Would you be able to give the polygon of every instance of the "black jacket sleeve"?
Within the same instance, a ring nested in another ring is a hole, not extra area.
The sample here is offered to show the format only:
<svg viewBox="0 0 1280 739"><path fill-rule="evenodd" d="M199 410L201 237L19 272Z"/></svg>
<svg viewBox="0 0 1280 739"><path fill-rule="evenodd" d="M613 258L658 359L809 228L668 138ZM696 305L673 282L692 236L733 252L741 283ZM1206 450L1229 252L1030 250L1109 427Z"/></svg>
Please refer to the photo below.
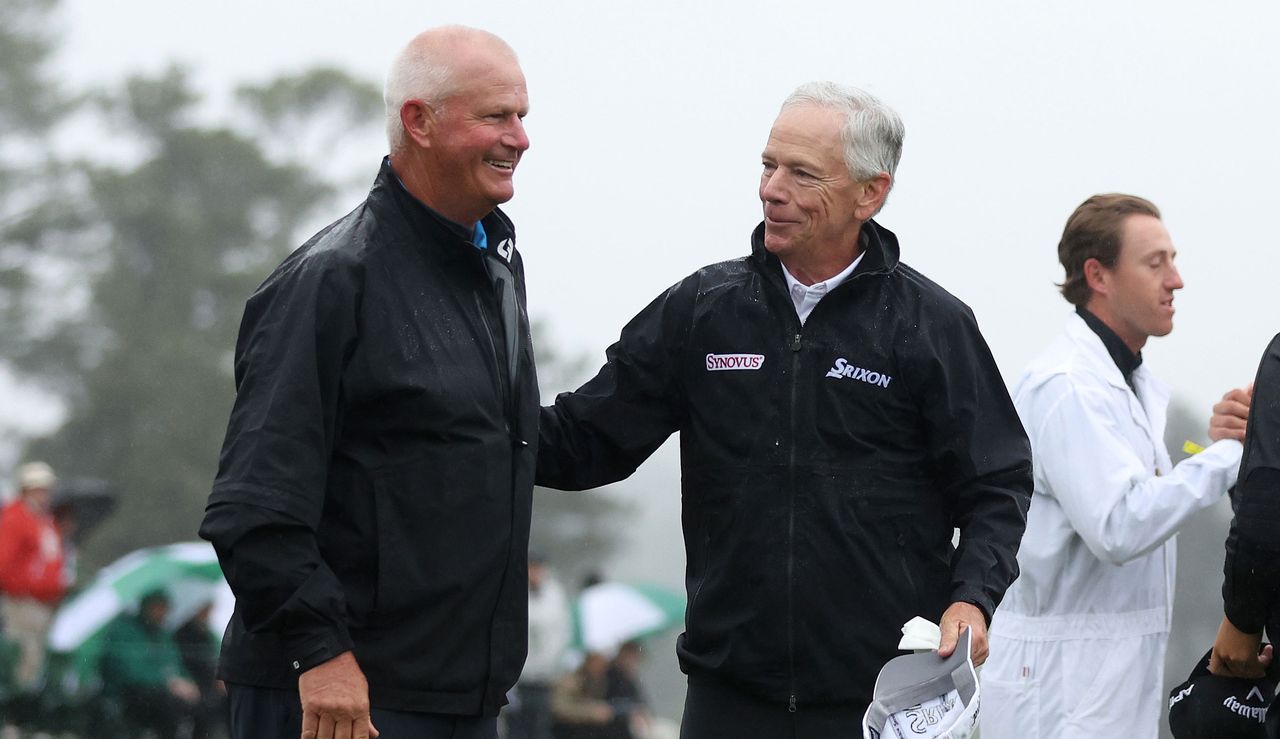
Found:
<svg viewBox="0 0 1280 739"><path fill-rule="evenodd" d="M330 457L342 423L342 374L356 340L356 313L359 301L359 272L333 252L298 254L286 261L248 301L236 348L236 396L219 465L200 535L213 543L237 601L237 614L247 630L276 632L288 648L290 668L304 670L352 648L345 619L345 600L338 580L320 556L315 534L324 505Z"/></svg>
<svg viewBox="0 0 1280 739"><path fill-rule="evenodd" d="M688 332L688 323L697 286L697 277L690 277L660 295L624 327L619 340L606 351L606 362L596 376L574 392L560 394L553 405L541 409L536 484L564 490L584 490L625 479L680 426L683 412L677 370Z"/></svg>
<svg viewBox="0 0 1280 739"><path fill-rule="evenodd" d="M949 504L954 525L960 530L960 540L951 563L952 583L951 602L970 602L980 607L989 620L1018 572L1016 556L1025 527L1033 484L1030 444L994 360L971 312L961 305L946 313L946 328L922 333L921 340L930 343L922 376L912 378L931 451L933 471Z"/></svg>
<svg viewBox="0 0 1280 739"><path fill-rule="evenodd" d="M1226 617L1244 633L1260 633L1268 620L1280 616L1280 531L1280 335L1276 335L1264 354L1255 380L1253 398L1239 477L1234 496L1235 514L1227 540L1223 592Z"/></svg>

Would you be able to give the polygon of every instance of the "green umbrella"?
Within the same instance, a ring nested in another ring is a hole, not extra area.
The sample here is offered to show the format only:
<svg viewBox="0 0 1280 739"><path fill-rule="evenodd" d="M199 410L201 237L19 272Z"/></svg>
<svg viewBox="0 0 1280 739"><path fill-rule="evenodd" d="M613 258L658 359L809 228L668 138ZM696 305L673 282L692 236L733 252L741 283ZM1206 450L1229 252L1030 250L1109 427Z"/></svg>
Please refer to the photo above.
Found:
<svg viewBox="0 0 1280 739"><path fill-rule="evenodd" d="M108 623L121 613L135 610L142 596L162 588L172 602L165 626L174 630L204 606L213 603L215 611L209 621L216 634L225 626L234 602L211 545L203 542L191 542L139 549L103 568L85 588L67 598L58 609L50 628L48 646L55 664L66 665L78 679L93 679L101 647L101 635Z"/></svg>

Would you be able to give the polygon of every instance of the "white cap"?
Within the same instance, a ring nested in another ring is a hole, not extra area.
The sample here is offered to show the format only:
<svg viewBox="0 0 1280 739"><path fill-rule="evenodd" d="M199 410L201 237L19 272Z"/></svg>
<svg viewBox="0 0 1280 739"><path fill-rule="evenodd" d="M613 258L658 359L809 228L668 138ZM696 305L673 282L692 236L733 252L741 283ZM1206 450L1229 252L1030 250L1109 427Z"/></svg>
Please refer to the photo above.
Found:
<svg viewBox="0 0 1280 739"><path fill-rule="evenodd" d="M873 700L864 716L863 725L864 739L968 739L976 732L981 693L971 658L971 633L966 627L952 656L944 660L934 652L901 656L888 662L879 673L873 692Z"/></svg>
<svg viewBox="0 0 1280 739"><path fill-rule="evenodd" d="M20 490L39 488L49 488L53 486L57 479L51 467L43 462L35 461L21 465L17 471L18 483Z"/></svg>

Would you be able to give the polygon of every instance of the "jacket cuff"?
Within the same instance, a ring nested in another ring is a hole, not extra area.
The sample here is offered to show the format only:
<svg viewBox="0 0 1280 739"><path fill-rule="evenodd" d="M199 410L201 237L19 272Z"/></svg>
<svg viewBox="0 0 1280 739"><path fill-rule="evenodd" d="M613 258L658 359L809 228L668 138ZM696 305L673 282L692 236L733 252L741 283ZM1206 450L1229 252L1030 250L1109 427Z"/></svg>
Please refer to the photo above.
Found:
<svg viewBox="0 0 1280 739"><path fill-rule="evenodd" d="M354 645L347 629L341 626L336 626L331 630L316 630L283 639L286 654L289 661L288 667L298 675L353 649Z"/></svg>
<svg viewBox="0 0 1280 739"><path fill-rule="evenodd" d="M1261 634L1264 628L1266 617L1266 613L1259 613L1249 608L1233 607L1227 606L1224 614L1234 627L1241 632L1247 634Z"/></svg>
<svg viewBox="0 0 1280 739"><path fill-rule="evenodd" d="M996 606L988 596L980 590L967 586L956 586L953 590L949 603L965 602L975 606L983 613L986 621L986 626L990 626L991 619Z"/></svg>

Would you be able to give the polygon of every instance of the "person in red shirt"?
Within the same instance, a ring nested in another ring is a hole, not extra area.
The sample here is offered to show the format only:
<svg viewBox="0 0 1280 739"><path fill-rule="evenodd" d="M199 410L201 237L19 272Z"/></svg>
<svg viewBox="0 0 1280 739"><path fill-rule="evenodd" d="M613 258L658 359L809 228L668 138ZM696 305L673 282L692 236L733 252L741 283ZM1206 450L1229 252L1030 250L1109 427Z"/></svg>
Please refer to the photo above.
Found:
<svg viewBox="0 0 1280 739"><path fill-rule="evenodd" d="M66 591L63 541L50 511L49 500L56 478L51 468L43 462L30 462L18 468L19 498L5 507L0 515L0 605L6 637L19 644L21 652L15 676L19 688L29 690L38 686L44 659L44 644L54 609Z"/></svg>

